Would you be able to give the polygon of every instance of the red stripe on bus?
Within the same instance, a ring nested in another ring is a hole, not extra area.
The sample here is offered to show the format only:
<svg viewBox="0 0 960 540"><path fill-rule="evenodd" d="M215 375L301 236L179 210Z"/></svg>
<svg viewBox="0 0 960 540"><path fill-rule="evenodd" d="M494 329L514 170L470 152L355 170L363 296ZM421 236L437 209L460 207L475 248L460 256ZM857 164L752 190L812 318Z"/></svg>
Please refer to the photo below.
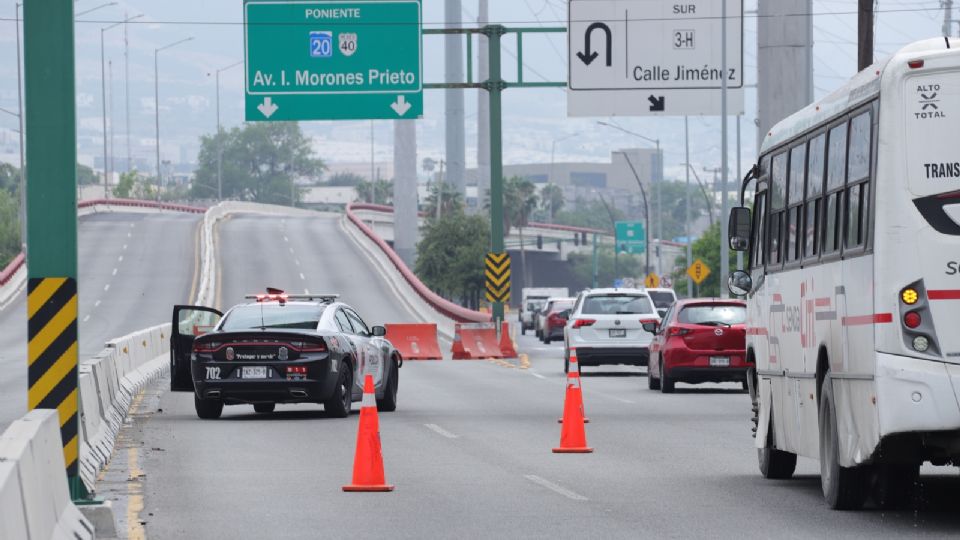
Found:
<svg viewBox="0 0 960 540"><path fill-rule="evenodd" d="M832 300L832 299L828 297L823 297L825 298L816 298L815 301L815 305L818 307L827 307L831 306Z"/></svg>
<svg viewBox="0 0 960 540"><path fill-rule="evenodd" d="M893 317L891 313L876 313L878 314L843 317L842 321L842 325L847 326L863 325L889 323L893 322Z"/></svg>
<svg viewBox="0 0 960 540"><path fill-rule="evenodd" d="M746 329L746 334L751 335L767 335L769 331L765 328L759 327L752 327Z"/></svg>
<svg viewBox="0 0 960 540"><path fill-rule="evenodd" d="M960 299L960 290L953 289L955 290L931 290L927 291L927 295L930 300L956 300Z"/></svg>

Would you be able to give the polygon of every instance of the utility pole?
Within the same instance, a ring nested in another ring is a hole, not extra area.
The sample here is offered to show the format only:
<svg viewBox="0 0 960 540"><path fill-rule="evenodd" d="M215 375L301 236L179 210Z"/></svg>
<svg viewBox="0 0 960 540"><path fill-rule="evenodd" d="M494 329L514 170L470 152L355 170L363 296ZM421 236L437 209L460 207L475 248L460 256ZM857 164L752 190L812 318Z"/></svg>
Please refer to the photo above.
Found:
<svg viewBox="0 0 960 540"><path fill-rule="evenodd" d="M942 28L942 33L944 37L951 37L953 30L953 0L941 0L940 4L944 11L944 20Z"/></svg>
<svg viewBox="0 0 960 540"><path fill-rule="evenodd" d="M689 154L690 150L689 141L689 119L686 115L684 118L685 148L685 171L686 175L685 194L685 224L686 246L686 263L688 267L692 264L692 233L690 223L691 221L690 208L691 201L690 196L690 175ZM687 274L686 281L687 287L686 289L688 297L693 297L693 282L691 277Z"/></svg>
<svg viewBox="0 0 960 540"><path fill-rule="evenodd" d="M21 246L26 247L27 231L26 202L26 172L24 155L25 151L24 146L24 114L22 94L21 54L20 47L20 9L23 3L15 3L16 50L17 82L18 110L20 167L19 184L20 199L19 212L21 231Z"/></svg>
<svg viewBox="0 0 960 540"><path fill-rule="evenodd" d="M487 92L479 91L478 96L477 121L477 204L478 210L484 208L490 189L490 142L489 96ZM486 38L483 34L478 34L477 54L478 60L477 68L478 72L478 80L487 80L489 76L489 65L488 50ZM489 23L489 0L479 0L478 13L478 26L483 27ZM553 177L549 180L553 183Z"/></svg>
<svg viewBox="0 0 960 540"><path fill-rule="evenodd" d="M720 293L722 298L729 298L729 293L725 286L729 272L729 250L727 245L728 225L727 215L728 211L728 198L727 194L728 176L728 115L727 100L728 80L726 76L727 70L727 1L723 0L721 15L722 26L721 39L722 43L721 60L722 69L721 86L721 167L722 171L721 190L721 217L720 222L721 226L720 243Z"/></svg>
<svg viewBox="0 0 960 540"><path fill-rule="evenodd" d="M218 201L223 201L222 184L222 154L223 150L222 145L222 129L220 109L220 73L239 65L243 64L243 61L239 61L223 68L217 69L215 74L216 92L216 105L217 161L217 189Z"/></svg>
<svg viewBox="0 0 960 540"><path fill-rule="evenodd" d="M445 146L447 169L447 177L456 191L466 200L464 173L465 165L465 129L464 90L460 88L446 88L445 92ZM444 38L445 77L448 82L461 82L464 78L464 65L463 39L460 35L450 34ZM449 29L462 29L462 0L445 0L445 26Z"/></svg>
<svg viewBox="0 0 960 540"><path fill-rule="evenodd" d="M644 227L646 232L647 238L645 244L645 269L644 274L650 272L650 247L652 238L650 232L650 215L649 206L646 193L642 182L627 153L621 150L619 153L623 155L639 186L644 203L645 212L645 223ZM619 247L615 245L615 253Z"/></svg>
<svg viewBox="0 0 960 540"><path fill-rule="evenodd" d="M158 65L159 53L170 48L193 39L193 37L188 37L161 47L155 49L154 60L155 92L155 140L157 183L157 193L156 200L160 201L162 185L162 178L160 154L160 134L159 111L159 70Z"/></svg>
<svg viewBox="0 0 960 540"><path fill-rule="evenodd" d="M125 124L125 135L126 157L127 166L125 172L129 173L134 168L132 164L130 122L130 99L129 76L129 48L128 23L130 20L125 13L125 18L123 26L124 34L124 74ZM135 18L142 16L138 14Z"/></svg>
<svg viewBox="0 0 960 540"><path fill-rule="evenodd" d="M858 0L858 71L861 71L873 63L874 17L874 0Z"/></svg>
<svg viewBox="0 0 960 540"><path fill-rule="evenodd" d="M757 147L761 147L765 137L774 124L813 102L812 39L813 16L796 16L796 14L808 14L812 12L812 0L790 0L764 1L757 2L757 25L758 39L757 62L757 127Z"/></svg>

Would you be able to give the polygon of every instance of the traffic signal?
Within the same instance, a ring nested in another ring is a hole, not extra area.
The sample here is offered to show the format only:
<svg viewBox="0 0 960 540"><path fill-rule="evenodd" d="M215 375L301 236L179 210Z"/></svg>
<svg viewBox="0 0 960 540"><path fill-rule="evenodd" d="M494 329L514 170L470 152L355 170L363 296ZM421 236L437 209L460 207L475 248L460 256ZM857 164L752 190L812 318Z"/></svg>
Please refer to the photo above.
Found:
<svg viewBox="0 0 960 540"><path fill-rule="evenodd" d="M574 238L574 244L575 246L579 246L580 244L580 235L575 233Z"/></svg>
<svg viewBox="0 0 960 540"><path fill-rule="evenodd" d="M562 242L561 240L557 240L557 248L558 252L562 252Z"/></svg>
<svg viewBox="0 0 960 540"><path fill-rule="evenodd" d="M580 241L582 245L586 245L587 243L587 234L584 230L582 233L581 231L581 239Z"/></svg>
<svg viewBox="0 0 960 540"><path fill-rule="evenodd" d="M537 249L543 249L543 239L542 235L538 235L536 241Z"/></svg>

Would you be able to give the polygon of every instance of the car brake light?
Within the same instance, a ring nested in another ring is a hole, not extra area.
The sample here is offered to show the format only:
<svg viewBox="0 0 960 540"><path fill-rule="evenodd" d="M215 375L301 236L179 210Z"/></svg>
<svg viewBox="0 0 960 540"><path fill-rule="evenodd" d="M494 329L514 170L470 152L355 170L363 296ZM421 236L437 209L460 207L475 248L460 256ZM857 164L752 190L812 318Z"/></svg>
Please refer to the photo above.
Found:
<svg viewBox="0 0 960 540"><path fill-rule="evenodd" d="M592 325L595 324L596 320L590 319L578 319L574 321L573 327L574 329Z"/></svg>
<svg viewBox="0 0 960 540"><path fill-rule="evenodd" d="M287 366L286 371L289 374L307 374L307 366Z"/></svg>
<svg viewBox="0 0 960 540"><path fill-rule="evenodd" d="M670 327L667 331L668 336L682 336L690 333L690 330L686 328Z"/></svg>
<svg viewBox="0 0 960 540"><path fill-rule="evenodd" d="M641 325L646 324L655 323L659 323L660 321L656 319L641 319L640 321Z"/></svg>
<svg viewBox="0 0 960 540"><path fill-rule="evenodd" d="M327 348L325 342L296 341L298 342L290 342L291 347L297 349L301 352L326 352Z"/></svg>
<svg viewBox="0 0 960 540"><path fill-rule="evenodd" d="M905 314L903 320L905 326L912 329L919 327L922 322L922 319L920 315L917 311L912 311Z"/></svg>
<svg viewBox="0 0 960 540"><path fill-rule="evenodd" d="M222 345L218 342L194 342L193 351L196 352L212 352L218 349Z"/></svg>
<svg viewBox="0 0 960 540"><path fill-rule="evenodd" d="M913 59L915 60L910 60L908 61L908 65L911 69L915 69L922 68L924 65L924 60L922 59Z"/></svg>

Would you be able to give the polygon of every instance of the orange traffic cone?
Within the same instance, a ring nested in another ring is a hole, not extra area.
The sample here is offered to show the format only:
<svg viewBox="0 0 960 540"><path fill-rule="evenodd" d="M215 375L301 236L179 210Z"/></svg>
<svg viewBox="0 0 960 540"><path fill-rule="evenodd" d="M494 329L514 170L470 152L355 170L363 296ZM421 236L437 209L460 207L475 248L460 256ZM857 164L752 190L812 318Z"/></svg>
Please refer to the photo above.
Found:
<svg viewBox="0 0 960 540"><path fill-rule="evenodd" d="M578 379L578 385L577 394L580 396L581 410L584 410L582 402L582 393L579 388L579 366L576 353L576 349L571 348L570 353L570 358L568 368L568 373L571 372L576 371ZM583 420L584 423L590 423L590 419L584 415ZM564 418L559 418L557 422L561 424L564 422ZM585 415L585 410L583 414ZM568 379L569 381L569 374Z"/></svg>
<svg viewBox="0 0 960 540"><path fill-rule="evenodd" d="M343 486L343 492L384 492L393 491L394 485L386 485L381 449L378 418L374 385L372 375L366 374L364 382L364 390L361 408L353 474L352 484Z"/></svg>
<svg viewBox="0 0 960 540"><path fill-rule="evenodd" d="M560 446L553 449L553 453L593 453L593 448L588 447L585 434L583 404L579 371L574 350L571 351L570 367L567 378L567 386L564 404L564 411L562 422Z"/></svg>

